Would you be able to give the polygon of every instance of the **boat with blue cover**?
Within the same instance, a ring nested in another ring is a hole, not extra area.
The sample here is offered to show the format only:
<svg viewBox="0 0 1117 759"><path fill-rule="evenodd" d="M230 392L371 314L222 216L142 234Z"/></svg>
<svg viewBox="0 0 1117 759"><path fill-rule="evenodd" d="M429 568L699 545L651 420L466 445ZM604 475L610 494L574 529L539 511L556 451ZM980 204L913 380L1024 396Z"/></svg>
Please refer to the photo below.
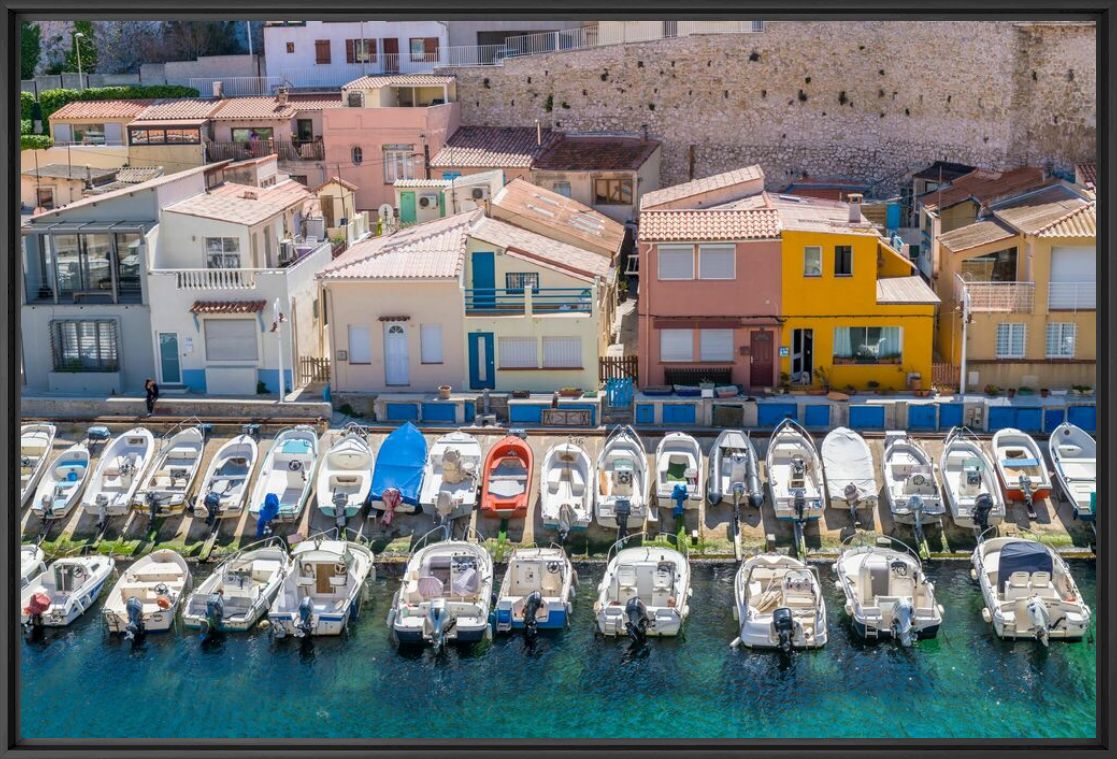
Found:
<svg viewBox="0 0 1117 759"><path fill-rule="evenodd" d="M373 473L370 498L371 508L381 512L415 513L420 511L419 498L427 456L427 444L424 436L413 424L407 422L385 438L378 452Z"/></svg>

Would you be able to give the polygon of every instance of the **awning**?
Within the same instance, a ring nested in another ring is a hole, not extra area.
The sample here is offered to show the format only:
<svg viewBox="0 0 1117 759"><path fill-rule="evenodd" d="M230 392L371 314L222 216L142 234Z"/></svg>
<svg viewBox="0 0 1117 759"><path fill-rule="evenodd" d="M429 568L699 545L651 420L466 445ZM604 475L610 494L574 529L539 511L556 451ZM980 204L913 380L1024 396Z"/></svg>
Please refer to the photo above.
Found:
<svg viewBox="0 0 1117 759"><path fill-rule="evenodd" d="M21 230L24 235L109 233L122 232L128 232L145 233L157 225L154 222L38 222L33 218L23 226ZM64 207L56 210L65 211Z"/></svg>
<svg viewBox="0 0 1117 759"><path fill-rule="evenodd" d="M136 120L127 125L131 128L162 127L191 127L205 125L209 119L203 118L194 118L192 119L168 119Z"/></svg>
<svg viewBox="0 0 1117 759"><path fill-rule="evenodd" d="M378 321L385 322L401 322L410 320L410 316L381 316Z"/></svg>
<svg viewBox="0 0 1117 759"><path fill-rule="evenodd" d="M190 309L190 313L201 314L223 314L256 313L262 312L268 303L263 300L254 301L195 301Z"/></svg>

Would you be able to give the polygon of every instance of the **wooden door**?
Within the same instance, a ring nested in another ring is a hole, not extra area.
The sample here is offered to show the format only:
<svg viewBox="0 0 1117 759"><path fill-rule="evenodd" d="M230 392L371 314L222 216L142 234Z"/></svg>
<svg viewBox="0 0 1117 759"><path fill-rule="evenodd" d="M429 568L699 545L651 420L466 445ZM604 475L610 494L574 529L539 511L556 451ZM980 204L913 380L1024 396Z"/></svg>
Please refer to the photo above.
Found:
<svg viewBox="0 0 1117 759"><path fill-rule="evenodd" d="M774 345L773 332L769 330L752 331L751 340L751 358L750 387L769 387L773 385L774 358Z"/></svg>

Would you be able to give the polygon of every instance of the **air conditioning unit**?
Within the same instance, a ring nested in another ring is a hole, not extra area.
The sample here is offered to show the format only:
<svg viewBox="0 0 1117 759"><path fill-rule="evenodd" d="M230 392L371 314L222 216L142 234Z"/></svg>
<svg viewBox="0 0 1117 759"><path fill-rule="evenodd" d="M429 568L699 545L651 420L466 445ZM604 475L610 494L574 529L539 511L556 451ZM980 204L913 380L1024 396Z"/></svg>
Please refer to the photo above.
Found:
<svg viewBox="0 0 1117 759"><path fill-rule="evenodd" d="M471 198L476 201L477 200L481 200L486 197L487 191L486 193L487 188L483 187L476 187L471 189Z"/></svg>
<svg viewBox="0 0 1117 759"><path fill-rule="evenodd" d="M419 206L422 208L426 208L437 207L438 203L438 196L435 194L423 194L419 196Z"/></svg>
<svg viewBox="0 0 1117 759"><path fill-rule="evenodd" d="M281 267L289 264L294 261L297 255L297 249L293 240L284 240L280 242L279 253L279 263Z"/></svg>

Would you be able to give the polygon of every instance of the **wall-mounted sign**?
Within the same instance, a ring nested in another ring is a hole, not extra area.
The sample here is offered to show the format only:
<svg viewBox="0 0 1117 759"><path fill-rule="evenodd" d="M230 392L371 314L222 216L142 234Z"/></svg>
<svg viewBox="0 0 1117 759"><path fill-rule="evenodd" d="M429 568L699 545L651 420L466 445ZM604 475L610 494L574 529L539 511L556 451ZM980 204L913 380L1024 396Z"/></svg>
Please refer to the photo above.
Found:
<svg viewBox="0 0 1117 759"><path fill-rule="evenodd" d="M338 361L348 361L348 350L338 350L336 354Z"/></svg>
<svg viewBox="0 0 1117 759"><path fill-rule="evenodd" d="M183 354L191 354L193 351L193 341L191 337L185 337L183 341Z"/></svg>
<svg viewBox="0 0 1117 759"><path fill-rule="evenodd" d="M790 353L789 347L781 346L779 350L779 356L782 358L789 357Z"/></svg>

